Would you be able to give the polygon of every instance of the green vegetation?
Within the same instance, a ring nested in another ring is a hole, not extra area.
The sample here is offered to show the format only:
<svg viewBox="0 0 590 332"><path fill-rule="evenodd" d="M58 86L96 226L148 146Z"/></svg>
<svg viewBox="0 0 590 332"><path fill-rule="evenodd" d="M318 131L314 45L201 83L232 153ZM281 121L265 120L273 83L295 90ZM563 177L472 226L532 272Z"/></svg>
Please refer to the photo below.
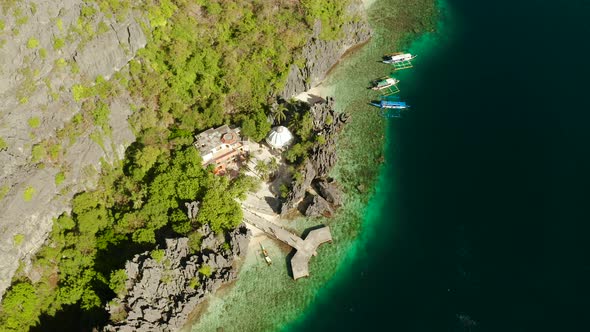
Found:
<svg viewBox="0 0 590 332"><path fill-rule="evenodd" d="M32 160L30 160L34 163L38 162L45 158L47 156L47 152L44 145L40 144L37 144L32 147Z"/></svg>
<svg viewBox="0 0 590 332"><path fill-rule="evenodd" d="M346 19L344 11L348 3L347 1L335 0L302 0L301 2L307 13L306 19L309 25L312 27L318 18L322 24L322 29L320 37L327 40L332 40L338 38L340 35L342 27Z"/></svg>
<svg viewBox="0 0 590 332"><path fill-rule="evenodd" d="M30 39L29 37L27 44L27 48L31 49L36 48L39 46L39 40L33 37L31 37Z"/></svg>
<svg viewBox="0 0 590 332"><path fill-rule="evenodd" d="M9 191L10 189L8 185L4 185L0 187L0 201L2 201Z"/></svg>
<svg viewBox="0 0 590 332"><path fill-rule="evenodd" d="M193 289L194 289L198 288L201 284L199 279L197 277L193 277L190 281L189 283L189 287Z"/></svg>
<svg viewBox="0 0 590 332"><path fill-rule="evenodd" d="M63 39L59 38L55 38L53 42L53 46L54 50L58 50L64 47L65 45L65 41Z"/></svg>
<svg viewBox="0 0 590 332"><path fill-rule="evenodd" d="M0 20L0 32L4 30L5 28L5 22L2 20Z"/></svg>
<svg viewBox="0 0 590 332"><path fill-rule="evenodd" d="M10 314L3 318L3 329L9 331L22 331L22 327L28 327L36 323L40 314L38 307L40 301L36 294L36 290L29 282L21 282L14 285L7 291L2 303L4 312L9 312Z"/></svg>
<svg viewBox="0 0 590 332"><path fill-rule="evenodd" d="M65 59L61 58L59 58L55 60L55 65L57 68L61 68L65 67L67 63L66 63Z"/></svg>
<svg viewBox="0 0 590 332"><path fill-rule="evenodd" d="M15 234L13 238L13 242L16 247L20 246L23 242L25 237L24 236L23 234Z"/></svg>
<svg viewBox="0 0 590 332"><path fill-rule="evenodd" d="M39 48L39 54L42 59L45 59L47 56L47 50L45 48L41 48L40 50Z"/></svg>
<svg viewBox="0 0 590 332"><path fill-rule="evenodd" d="M55 176L55 182L56 186L59 186L65 180L65 176L64 172L58 172Z"/></svg>
<svg viewBox="0 0 590 332"><path fill-rule="evenodd" d="M98 27L97 31L99 35L107 32L111 29L110 28L107 24L102 21L101 21L98 26Z"/></svg>
<svg viewBox="0 0 590 332"><path fill-rule="evenodd" d="M212 273L211 267L208 265L203 265L198 271L200 275L203 275L205 277L210 277Z"/></svg>
<svg viewBox="0 0 590 332"><path fill-rule="evenodd" d="M0 138L0 151L7 149L8 145L5 140L1 137Z"/></svg>
<svg viewBox="0 0 590 332"><path fill-rule="evenodd" d="M94 95L93 90L92 88L86 87L80 84L77 84L72 87L72 92L74 100L78 102L82 100L83 99L90 97Z"/></svg>
<svg viewBox="0 0 590 332"><path fill-rule="evenodd" d="M28 119L28 123L29 127L34 129L39 127L41 122L39 117L32 117Z"/></svg>
<svg viewBox="0 0 590 332"><path fill-rule="evenodd" d="M162 249L156 249L158 250L154 250L151 252L151 256L157 263L161 263L165 255L165 251Z"/></svg>
<svg viewBox="0 0 590 332"><path fill-rule="evenodd" d="M112 291L116 294L121 296L124 295L125 289L125 285L127 278L127 277L126 273L124 269L119 269L112 272L111 271L109 282L109 286Z"/></svg>
<svg viewBox="0 0 590 332"><path fill-rule="evenodd" d="M308 32L303 19L292 14L298 11L297 5L285 1L279 11L273 12L273 4L260 3L256 6L245 0L235 0L229 5L222 0L200 1L203 18L180 13L190 13L194 8L192 4L181 1L165 1L156 10L150 5L150 22L156 27L146 48L140 51L141 61L133 61L130 65L131 76L130 87L136 96L143 98L146 102L142 110L134 114L137 131L149 131L148 135L163 143L172 132L179 130L200 131L227 121L241 125L244 134L258 141L264 137L270 128L265 110L268 95L281 89L296 50L303 46ZM161 127L156 119L169 119Z"/></svg>
<svg viewBox="0 0 590 332"><path fill-rule="evenodd" d="M203 169L200 156L191 144L193 133L225 123L241 125L243 133L255 140L262 140L270 128L268 117L268 98L282 89L291 64L310 34L308 23L314 15L296 1L279 0L279 7L275 2L240 0L147 0L139 4L148 14L152 29L146 46L129 65L129 78L123 76L109 82L98 76L94 83L86 81L72 87L72 98L82 104L82 111L57 132L58 139L69 139L70 144L95 125L108 135L109 103L123 85L128 87L138 106L130 118L138 140L128 148L125 161L111 165L104 162L96 190L77 194L73 200L71 212L56 218L50 237L33 261L33 266L43 275L35 284L23 277L17 278L5 296L0 314L0 330L26 330L37 322L41 313L53 316L65 306L74 305L84 312L99 310L122 290L124 262L137 253L151 250L153 258L163 260L158 247L163 236L178 235L187 236L192 252L199 251L202 235L197 230L205 223L221 237L241 223L242 213L237 199L260 184L257 180L241 175L234 179L215 176L210 169ZM128 1L112 0L88 0L85 4L96 3L101 12L120 18L131 8ZM84 7L82 16L71 30L86 39L96 34L89 16L96 16L95 10ZM184 202L201 201L200 213L191 221L186 216ZM44 142L45 157L58 157L60 152ZM213 272L209 266L203 266L198 272L206 278ZM36 190L29 186L24 195L25 200L31 200ZM53 48L61 49L65 41L55 38ZM60 69L67 65L65 59L57 59L55 65ZM83 171L88 174L97 172L94 168Z"/></svg>
<svg viewBox="0 0 590 332"><path fill-rule="evenodd" d="M31 201L35 193L35 189L31 186L28 186L23 193L23 198L25 202L27 202Z"/></svg>
<svg viewBox="0 0 590 332"><path fill-rule="evenodd" d="M27 23L29 18L25 16L21 16L16 19L16 23L18 27L19 26L23 25Z"/></svg>

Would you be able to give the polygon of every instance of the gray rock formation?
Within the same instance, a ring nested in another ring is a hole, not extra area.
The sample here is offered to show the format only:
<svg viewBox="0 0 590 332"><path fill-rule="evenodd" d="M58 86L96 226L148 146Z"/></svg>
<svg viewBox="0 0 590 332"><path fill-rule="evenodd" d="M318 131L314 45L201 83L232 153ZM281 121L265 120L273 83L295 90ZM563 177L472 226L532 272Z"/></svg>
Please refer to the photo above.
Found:
<svg viewBox="0 0 590 332"><path fill-rule="evenodd" d="M201 202L195 201L191 202L187 202L186 201L185 206L187 209L187 217L190 219L195 219L197 216L199 211L200 203Z"/></svg>
<svg viewBox="0 0 590 332"><path fill-rule="evenodd" d="M243 224L229 234L230 251L224 250L222 246L224 241L216 241L217 245L213 248L208 247L208 253L191 254L187 238L167 239L165 253L161 259L155 260L149 251L135 256L132 260L127 262L125 269L128 277L125 294L119 297L107 307L112 319L112 323L104 327L103 331L174 331L182 327L195 307L205 299L205 295L214 292L224 283L235 279L237 274L236 260L246 253L250 236L250 231ZM207 276L198 270L208 265L211 274Z"/></svg>
<svg viewBox="0 0 590 332"><path fill-rule="evenodd" d="M305 60L305 65L301 69L295 64L291 66L287 81L283 92L281 96L286 99L305 91L320 83L331 68L336 65L342 56L348 49L364 42L368 41L373 33L365 20L351 20L342 26L342 38L328 41L320 39L321 27L321 22L317 20L312 36L303 48L302 55ZM362 5L358 2L353 2L346 11L351 17L364 15Z"/></svg>
<svg viewBox="0 0 590 332"><path fill-rule="evenodd" d="M346 113L336 113L334 110L334 102L333 98L328 97L324 102L320 102L310 106L310 111L313 117L313 122L315 134L324 137L324 143L315 143L308 158L300 171L302 181L293 181L292 185L292 189L282 206L281 211L281 216L288 216L296 207L307 216L332 215L333 209L325 209L326 204L340 205L341 201L341 195L338 187L334 182L328 183L326 179L335 164L337 160L336 142L338 134L349 119ZM301 202L314 180L317 184L317 189L321 197L314 197L310 206L299 206L310 202Z"/></svg>
<svg viewBox="0 0 590 332"><path fill-rule="evenodd" d="M318 195L314 195L311 203L307 207L304 214L309 217L316 217L323 216L328 217L332 216L333 212L334 212L329 203L322 197Z"/></svg>
<svg viewBox="0 0 590 332"><path fill-rule="evenodd" d="M313 149L310 157L319 178L326 177L334 166L337 160L336 145L337 135L349 119L347 113L336 113L334 110L334 102L333 98L328 97L325 103L316 103L311 108L311 112L314 118L313 123L318 135L324 136L325 144L316 144Z"/></svg>
<svg viewBox="0 0 590 332"><path fill-rule="evenodd" d="M334 181L330 182L324 179L320 179L315 186L316 190L319 194L321 196L328 202L336 206L341 205L341 192L337 185Z"/></svg>
<svg viewBox="0 0 590 332"><path fill-rule="evenodd" d="M73 137L59 138L56 131L64 128L81 109L81 103L73 99L72 88L75 84L91 86L98 75L108 79L118 70L125 67L137 50L145 45L146 39L139 23L143 19L131 11L127 17L109 18L98 11L91 17L83 20L89 29L78 29L81 7L94 4L81 0L20 0L0 11L0 21L4 22L0 50L0 136L9 146L0 153L0 190L7 189L6 197L0 199L0 298L10 283L12 277L20 262L24 263L25 273L29 267L29 259L44 242L52 226L52 219L67 210L74 193L92 188L95 184L102 159L111 163L124 157L125 147L136 139L127 122L130 112L130 98L124 93L110 100L110 136L91 124ZM49 142L62 148L57 157L32 161L32 147L42 142ZM65 181L56 185L55 175L64 171ZM25 240L18 244L14 242L15 235L23 235ZM97 144L96 133L102 134L102 144ZM57 41L63 41L62 47L55 46ZM29 188L28 192L31 197L25 199L25 191Z"/></svg>
<svg viewBox="0 0 590 332"><path fill-rule="evenodd" d="M288 195L285 201L281 207L281 216L284 217L288 214L295 208L296 208L301 201L305 196L307 190L316 176L316 172L314 166L308 159L301 171L302 181L293 181L291 190Z"/></svg>

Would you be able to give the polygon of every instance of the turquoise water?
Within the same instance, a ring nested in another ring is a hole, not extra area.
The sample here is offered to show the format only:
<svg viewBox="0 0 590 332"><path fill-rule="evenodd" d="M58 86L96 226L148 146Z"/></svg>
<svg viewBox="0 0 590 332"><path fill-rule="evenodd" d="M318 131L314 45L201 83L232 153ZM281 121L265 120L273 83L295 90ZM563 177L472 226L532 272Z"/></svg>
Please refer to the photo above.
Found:
<svg viewBox="0 0 590 332"><path fill-rule="evenodd" d="M590 153L590 102L588 98L590 14L590 3L586 1L489 1L447 0L447 29L435 45L435 50L402 77L401 94L413 107L404 119L388 123L387 131L386 163L382 170L377 197L367 214L356 254L329 289L322 292L301 318L289 327L288 331L553 331L587 331L590 266L590 250L588 243L590 212Z"/></svg>
<svg viewBox="0 0 590 332"><path fill-rule="evenodd" d="M322 85L329 87L328 94L336 96L337 110L349 112L352 116L352 121L341 135L339 146L339 162L333 175L345 188L347 195L338 216L332 219L326 219L285 221L285 226L298 231L323 223L330 226L334 240L332 244L320 247L317 257L312 259L310 266L311 277L294 282L287 274L287 259L280 259L290 253L288 249L271 240L263 240L264 244L275 263L270 268L263 263L259 255L250 255L242 267L238 280L229 288L213 297L205 311L191 327L191 331L269 331L288 328L291 323L301 317L310 304L321 300L333 289L337 289L340 279L349 273L349 267L364 250L363 242L367 234L373 234L373 224L364 220L373 219L388 201L388 193L375 185L380 170L386 168L381 164L387 123L368 103L376 94L366 88L371 80L388 73L389 67L377 61L383 54L397 49L399 44L409 45L408 30L421 30L430 23L422 17L432 18L434 10L431 0L410 0L402 6L397 1L377 1L370 11L370 18L376 33L373 39L364 47L344 59ZM427 10L429 14L412 11L413 7ZM370 209L366 208L370 197L374 197ZM413 15L405 17L409 10Z"/></svg>

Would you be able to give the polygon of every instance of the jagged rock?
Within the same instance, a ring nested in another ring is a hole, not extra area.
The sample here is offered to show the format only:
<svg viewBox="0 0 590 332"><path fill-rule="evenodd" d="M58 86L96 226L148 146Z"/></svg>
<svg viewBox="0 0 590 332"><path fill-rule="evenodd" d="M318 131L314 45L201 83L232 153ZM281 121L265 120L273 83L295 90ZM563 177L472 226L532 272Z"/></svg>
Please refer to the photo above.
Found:
<svg viewBox="0 0 590 332"><path fill-rule="evenodd" d="M128 278L126 285L126 295L120 298L117 305L107 306L107 310L113 315L124 309L127 313L125 320L118 322L112 322L102 330L107 331L173 331L178 329L186 323L188 317L198 304L204 300L205 294L214 292L224 283L235 279L237 275L234 260L245 255L251 233L243 224L228 234L230 250L223 250L219 246L214 248L215 252L210 251L205 255L190 253L188 238L166 239L166 247L164 256L159 262L152 258L150 252L145 252L136 256L126 264L126 271ZM211 269L212 273L210 277L199 275L198 271L206 263ZM190 285L193 278L199 278L200 283L194 290ZM203 231L210 231L209 227L203 227Z"/></svg>
<svg viewBox="0 0 590 332"><path fill-rule="evenodd" d="M196 201L192 201L194 202L187 202L186 201L185 206L187 209L187 215L189 219L194 219L197 217L199 210L200 206L200 202Z"/></svg>
<svg viewBox="0 0 590 332"><path fill-rule="evenodd" d="M337 206L341 204L341 193L335 182L328 182L322 179L318 181L316 185L318 193L322 197L327 201L332 204Z"/></svg>
<svg viewBox="0 0 590 332"><path fill-rule="evenodd" d="M365 20L352 21L346 22L342 28L342 34L343 38L339 39L326 41L320 39L321 29L321 22L318 20L315 25L313 35L303 48L302 55L306 60L305 64L301 69L296 65L292 65L283 91L281 95L284 99L288 99L293 96L308 90L322 81L327 73L339 60L344 53L350 48L354 46L367 41L372 35L372 31ZM352 16L360 14L363 11L362 4L354 3L347 9L348 14Z"/></svg>
<svg viewBox="0 0 590 332"><path fill-rule="evenodd" d="M291 210L295 208L304 197L307 190L316 176L316 171L311 162L307 160L301 172L302 177L303 181L293 181L292 188L286 200L282 205L281 210L281 216L287 215Z"/></svg>
<svg viewBox="0 0 590 332"><path fill-rule="evenodd" d="M324 136L324 144L317 143L313 148L310 157L318 177L326 177L337 162L336 143L337 135L349 119L349 116L345 113L336 113L334 110L334 102L333 98L328 97L325 103L318 103L312 106L310 110L313 116L314 129L318 130L318 135Z"/></svg>
<svg viewBox="0 0 590 332"><path fill-rule="evenodd" d="M328 217L332 215L333 211L329 203L325 199L318 195L314 195L311 203L305 211L305 216L312 217L326 216Z"/></svg>
<svg viewBox="0 0 590 332"><path fill-rule="evenodd" d="M73 58L82 70L84 67L84 73L90 77L94 77L108 73L112 73L117 71L123 67L133 56L139 49L144 47L146 43L146 38L138 22L132 18L128 18L125 22L119 23L113 23L109 25L109 30L92 41L87 45L74 53Z"/></svg>
<svg viewBox="0 0 590 332"><path fill-rule="evenodd" d="M201 239L201 251L206 250L215 250L223 243L223 239L218 236L213 232L208 224L205 224L197 231L204 236Z"/></svg>
<svg viewBox="0 0 590 332"><path fill-rule="evenodd" d="M336 141L338 134L349 119L348 115L344 113L336 113L334 109L335 102L333 98L328 97L323 101L310 106L310 112L312 116L313 127L316 135L324 137L324 142L315 143L308 158L305 163L301 171L301 175L302 181L293 181L292 185L292 189L282 206L281 211L281 216L286 217L298 206L304 197L312 182L317 179L319 184L325 182L323 179L328 176L337 161ZM318 188L320 194L332 204L339 205L341 200L338 188L334 185L322 184L322 189ZM300 211L307 215L307 208L304 208ZM314 214L313 209L310 213Z"/></svg>
<svg viewBox="0 0 590 332"><path fill-rule="evenodd" d="M232 247L232 251L234 255L241 256L245 254L248 248L250 238L251 234L250 230L243 224L237 228L229 234L230 238L230 242Z"/></svg>
<svg viewBox="0 0 590 332"><path fill-rule="evenodd" d="M0 52L0 135L9 146L0 153L0 187L8 186L9 192L1 202L0 227L0 299L9 284L18 265L24 262L24 273L30 270L30 260L44 242L51 229L53 219L69 209L69 203L75 193L94 188L102 160L111 163L123 158L125 148L136 139L127 121L129 115L131 100L125 91L109 103L111 135L104 135L103 148L89 137L98 128L90 126L86 132L80 134L71 146L65 141L59 165L47 163L44 169L38 168L31 159L31 146L56 137L56 130L63 128L81 109L81 103L74 100L72 94L74 84L91 85L99 75L107 79L124 66L147 41L139 23L144 20L138 12L130 11L128 17L105 17L99 10L89 22L96 34L91 38L79 34L67 33L68 27L76 25L81 13L81 7L94 4L83 0L21 0L10 3L0 13L0 18L5 36ZM68 169L65 181L58 187L55 183L55 175L63 169ZM35 189L35 195L29 203L23 200L23 191L29 186ZM16 234L23 234L25 239L20 246L13 246L13 239ZM29 118L39 118L39 126L33 129L27 124ZM53 46L57 38L65 39L65 44L58 51ZM110 28L103 33L98 33L99 21ZM35 40L39 47L27 47L28 40ZM20 14L28 20L18 22ZM72 67L63 64L77 65L76 74ZM18 29L18 34L9 34Z"/></svg>

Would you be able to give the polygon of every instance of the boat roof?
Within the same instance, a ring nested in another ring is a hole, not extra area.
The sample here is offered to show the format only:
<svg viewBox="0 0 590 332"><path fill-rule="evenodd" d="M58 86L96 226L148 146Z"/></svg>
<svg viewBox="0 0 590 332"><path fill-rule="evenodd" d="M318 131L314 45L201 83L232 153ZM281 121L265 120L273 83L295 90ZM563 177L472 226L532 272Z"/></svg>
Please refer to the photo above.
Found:
<svg viewBox="0 0 590 332"><path fill-rule="evenodd" d="M398 101L382 100L381 103L382 105L397 106L405 106L407 105L406 102Z"/></svg>

